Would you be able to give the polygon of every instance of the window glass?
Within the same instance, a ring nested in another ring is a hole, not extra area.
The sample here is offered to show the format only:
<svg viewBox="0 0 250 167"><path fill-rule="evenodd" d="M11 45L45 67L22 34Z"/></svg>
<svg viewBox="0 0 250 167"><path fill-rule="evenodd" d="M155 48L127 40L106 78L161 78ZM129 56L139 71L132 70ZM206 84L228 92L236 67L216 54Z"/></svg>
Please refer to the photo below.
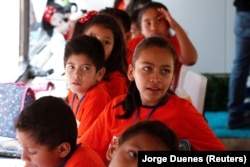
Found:
<svg viewBox="0 0 250 167"><path fill-rule="evenodd" d="M0 41L1 45L0 50L0 82L9 82L14 80L17 76L16 76L18 72L19 44L19 9L20 5L19 0L15 0L15 2L11 1L1 1L0 10L0 16L1 24L0 28L1 36Z"/></svg>

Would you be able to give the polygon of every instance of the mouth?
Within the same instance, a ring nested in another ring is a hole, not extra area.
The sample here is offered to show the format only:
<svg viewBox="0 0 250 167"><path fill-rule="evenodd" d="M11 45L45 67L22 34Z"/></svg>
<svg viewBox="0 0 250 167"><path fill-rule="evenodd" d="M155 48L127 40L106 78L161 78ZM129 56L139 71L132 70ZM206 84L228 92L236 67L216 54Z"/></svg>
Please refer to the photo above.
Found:
<svg viewBox="0 0 250 167"><path fill-rule="evenodd" d="M72 85L79 86L82 84L79 82L74 82L76 81L72 82Z"/></svg>
<svg viewBox="0 0 250 167"><path fill-rule="evenodd" d="M147 87L147 90L154 91L160 91L161 89L157 87Z"/></svg>

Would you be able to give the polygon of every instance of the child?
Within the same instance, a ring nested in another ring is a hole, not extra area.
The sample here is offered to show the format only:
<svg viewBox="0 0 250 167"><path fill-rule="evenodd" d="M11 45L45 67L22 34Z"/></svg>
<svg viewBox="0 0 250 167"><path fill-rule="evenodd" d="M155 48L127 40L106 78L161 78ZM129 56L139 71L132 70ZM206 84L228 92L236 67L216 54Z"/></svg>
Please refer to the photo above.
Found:
<svg viewBox="0 0 250 167"><path fill-rule="evenodd" d="M97 37L102 43L105 51L105 65L106 71L105 75L103 79L104 81L103 83L106 87L111 99L119 95L127 92L127 70L126 53L126 49L121 30L118 24L111 16L103 15L98 15L96 11L89 11L85 17L79 19L75 25L73 34L72 38L81 34L89 35Z"/></svg>
<svg viewBox="0 0 250 167"><path fill-rule="evenodd" d="M103 14L109 15L113 17L114 17L120 27L120 28L122 32L125 44L126 50L126 55L131 55L132 53L132 51L127 48L127 45L131 38L131 34L130 30L131 26L131 20L129 15L123 10L118 9L114 8L106 8L102 10L98 13ZM132 56L126 56L127 63L132 62L130 61L131 57Z"/></svg>
<svg viewBox="0 0 250 167"><path fill-rule="evenodd" d="M140 10L138 9L136 10L134 10L131 14L130 16L131 20L131 30L130 28L131 34L131 39L139 37L143 36L142 35L140 28L137 21L137 18ZM129 61L132 62L132 61L133 60Z"/></svg>
<svg viewBox="0 0 250 167"><path fill-rule="evenodd" d="M127 49L127 44L128 42L131 38L131 31L130 33L131 21L130 16L123 10L122 10L115 8L106 7L106 8L99 11L99 14L106 14L111 16L114 17L120 27L120 28L122 32L126 47Z"/></svg>
<svg viewBox="0 0 250 167"><path fill-rule="evenodd" d="M131 82L126 95L122 95L114 99L104 107L105 108L88 131L84 134L80 140L89 144L92 148L98 152L105 162L105 155L112 138L120 137L123 131L134 123L146 120L157 120L161 121L167 125L175 132L179 140L186 139L190 142L193 150L225 150L225 147L215 135L203 117L188 100L183 99L170 92L170 86L172 82L177 61L177 55L171 44L161 37L154 36L146 38L141 42L137 46L133 56L133 61L128 70L128 77Z"/></svg>
<svg viewBox="0 0 250 167"><path fill-rule="evenodd" d="M105 64L104 54L104 50L102 45L100 41L96 38L91 36L81 35L80 36L73 38L66 44L64 58L64 62L65 72L67 83L69 88L69 92L67 97L67 101L72 109L75 115L78 125L78 137L82 136L82 134L86 131L101 112L106 104L110 101L110 97L107 92L105 87L101 84L99 84L102 80L105 70L104 64Z"/></svg>
<svg viewBox="0 0 250 167"><path fill-rule="evenodd" d="M107 158L110 162L109 167L135 166L138 166L138 151L175 151L179 150L178 144L178 140L176 134L164 124L159 121L156 120L152 121L145 121L139 122L126 129L118 140L118 144L110 150L110 148L107 154Z"/></svg>
<svg viewBox="0 0 250 167"><path fill-rule="evenodd" d="M129 46L129 47L132 51L138 43L140 41L145 37L146 38L152 36L160 36L166 39L174 46L177 51L179 59L179 63L177 68L176 70L176 74L174 83L173 88L175 89L177 85L181 64L190 65L192 65L196 63L197 59L197 53L195 48L192 43L183 29L178 23L170 14L167 9L164 5L158 2L152 2L147 4L142 8L141 8L139 13L138 16L138 22L141 29L141 33L142 33L144 37L142 37L136 38L130 41ZM174 30L174 34L173 31L170 30Z"/></svg>
<svg viewBox="0 0 250 167"><path fill-rule="evenodd" d="M17 137L19 141L23 148L23 151L21 157L26 163L26 167L41 166L47 167L52 166L77 167L81 166L90 167L97 166L104 167L104 164L96 152L94 152L91 148L87 146L82 144L76 146L77 132L77 127L76 123L75 118L72 111L68 105L61 99L56 97L48 96L44 96L39 99L32 104L28 107L23 110L18 118L16 123Z"/></svg>

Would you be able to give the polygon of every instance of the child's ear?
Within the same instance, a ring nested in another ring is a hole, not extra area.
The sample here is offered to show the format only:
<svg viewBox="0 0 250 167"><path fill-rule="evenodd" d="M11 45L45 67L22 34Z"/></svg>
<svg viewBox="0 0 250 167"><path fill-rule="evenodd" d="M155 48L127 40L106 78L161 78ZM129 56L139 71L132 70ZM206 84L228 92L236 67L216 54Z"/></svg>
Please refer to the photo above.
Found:
<svg viewBox="0 0 250 167"><path fill-rule="evenodd" d="M132 81L134 80L133 70L134 70L132 65L131 63L128 67L128 70L127 75L129 80Z"/></svg>
<svg viewBox="0 0 250 167"><path fill-rule="evenodd" d="M103 67L97 72L96 77L97 82L100 82L103 78L104 75L106 71L106 69L107 68Z"/></svg>
<svg viewBox="0 0 250 167"><path fill-rule="evenodd" d="M62 158L66 157L70 152L71 151L71 147L69 143L68 142L64 142L57 147L58 152L58 156Z"/></svg>
<svg viewBox="0 0 250 167"><path fill-rule="evenodd" d="M114 141L110 143L109 147L106 153L106 159L109 161L111 161L116 150L118 149L119 145L118 140L114 140Z"/></svg>

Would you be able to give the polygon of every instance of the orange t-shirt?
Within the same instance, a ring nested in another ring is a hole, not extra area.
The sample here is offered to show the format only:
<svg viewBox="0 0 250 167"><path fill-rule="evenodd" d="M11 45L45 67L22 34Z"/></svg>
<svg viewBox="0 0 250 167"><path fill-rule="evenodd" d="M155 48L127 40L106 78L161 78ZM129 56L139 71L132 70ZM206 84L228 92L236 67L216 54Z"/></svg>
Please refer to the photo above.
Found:
<svg viewBox="0 0 250 167"><path fill-rule="evenodd" d="M76 150L72 155L67 161L65 165L65 167L105 167L105 165L104 163L98 154L92 149L88 146L83 144L80 144Z"/></svg>
<svg viewBox="0 0 250 167"><path fill-rule="evenodd" d="M111 73L110 72L109 79L110 77L110 81L103 81L102 84L105 85L105 86L110 97L112 99L117 96L127 93L128 87L127 79L126 76L122 75L120 72L116 71Z"/></svg>
<svg viewBox="0 0 250 167"><path fill-rule="evenodd" d="M216 136L207 123L203 117L188 100L180 98L175 95L171 95L166 103L156 108L156 109L149 119L152 120L158 120L163 122L174 131L179 139L186 139L190 142L192 149L197 151L202 150L226 150L226 148ZM146 120L149 114L152 110L152 108L146 107L140 107L139 110L140 111L138 116L136 119L136 112L134 112L130 118L126 119L117 119L115 115L119 115L123 114L122 106L114 107L117 104L122 101L126 97L123 95L113 99L110 103L108 103L103 111L91 127L80 139L80 141L85 142L98 153L105 163L106 159L106 152L111 141L116 138L120 136L123 132L125 130L136 122Z"/></svg>
<svg viewBox="0 0 250 167"><path fill-rule="evenodd" d="M76 95L70 91L69 92L67 98L67 100L73 111L75 115L76 119L78 123L78 137L82 136L87 129L91 126L94 121L99 115L102 111L107 103L111 100L109 95L105 87L101 84L97 84L90 89L83 98L84 99L78 99Z"/></svg>

